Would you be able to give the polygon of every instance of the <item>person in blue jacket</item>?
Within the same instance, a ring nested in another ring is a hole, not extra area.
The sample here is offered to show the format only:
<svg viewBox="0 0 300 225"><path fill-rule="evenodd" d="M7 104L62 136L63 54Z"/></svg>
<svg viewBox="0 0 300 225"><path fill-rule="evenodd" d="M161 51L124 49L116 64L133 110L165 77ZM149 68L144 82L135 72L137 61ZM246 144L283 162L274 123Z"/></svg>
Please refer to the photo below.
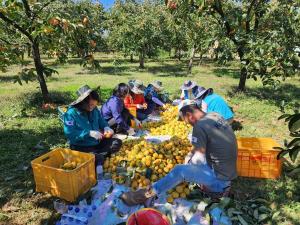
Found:
<svg viewBox="0 0 300 225"><path fill-rule="evenodd" d="M101 112L103 117L107 122L111 128L115 130L116 133L132 135L136 134L134 129L130 127L131 123L131 120L134 120L137 127L141 126L141 122L134 117L125 106L124 104L124 100L129 94L130 89L129 85L128 85L124 83L119 83L115 88L112 95L103 105L101 109Z"/></svg>
<svg viewBox="0 0 300 225"><path fill-rule="evenodd" d="M70 143L70 148L78 151L85 152L94 153L96 157L96 165L102 164L104 159L104 155L108 155L112 153L116 152L121 148L122 142L121 140L112 137L114 131L110 128L97 107L100 101L100 97L96 91L91 89L87 84L77 90L78 99L72 103L70 105L67 111L64 115L64 132L66 136Z"/></svg>
<svg viewBox="0 0 300 225"><path fill-rule="evenodd" d="M160 99L159 94L163 89L162 82L158 81L153 81L155 82L150 83L144 91L144 95L146 102L148 106L146 112L144 113L148 115L151 114L157 107L161 107L165 108L166 106L166 104Z"/></svg>
<svg viewBox="0 0 300 225"><path fill-rule="evenodd" d="M198 93L199 86L198 86L196 82L190 80L186 80L188 81L185 81L183 85L182 85L180 89L181 89L181 94L180 99L183 100L194 100Z"/></svg>
<svg viewBox="0 0 300 225"><path fill-rule="evenodd" d="M212 88L206 89L204 87L198 86L198 88L196 96L194 100L200 105L202 110L207 113L214 112L215 112L221 115L227 122L231 124L233 122L234 114L231 109L223 98L219 95L215 93L214 93Z"/></svg>

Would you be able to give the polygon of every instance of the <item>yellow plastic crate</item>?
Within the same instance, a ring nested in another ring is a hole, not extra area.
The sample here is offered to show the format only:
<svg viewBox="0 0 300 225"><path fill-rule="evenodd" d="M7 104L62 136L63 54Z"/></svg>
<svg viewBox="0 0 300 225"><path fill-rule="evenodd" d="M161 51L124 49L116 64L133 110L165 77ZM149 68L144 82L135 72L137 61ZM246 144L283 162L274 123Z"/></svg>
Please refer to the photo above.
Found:
<svg viewBox="0 0 300 225"><path fill-rule="evenodd" d="M36 186L36 191L49 193L54 196L64 199L71 202L74 202L78 196L88 191L91 187L95 185L96 181L95 170L95 156L92 154L75 151L68 149L60 149L55 149L35 159L31 163L32 167ZM73 161L81 164L73 170L66 170L60 169L61 165L68 160Z"/></svg>
<svg viewBox="0 0 300 225"><path fill-rule="evenodd" d="M128 109L131 115L135 117L136 119L137 115L137 111L135 107L132 107L128 108ZM136 125L135 126L135 121L133 120L131 120L131 127L135 127Z"/></svg>
<svg viewBox="0 0 300 225"><path fill-rule="evenodd" d="M244 177L267 178L274 178L272 179L278 178L281 174L282 164L282 160L277 160L277 156L279 151L272 148L281 146L275 141L271 138L238 138L238 154L237 165L238 175Z"/></svg>

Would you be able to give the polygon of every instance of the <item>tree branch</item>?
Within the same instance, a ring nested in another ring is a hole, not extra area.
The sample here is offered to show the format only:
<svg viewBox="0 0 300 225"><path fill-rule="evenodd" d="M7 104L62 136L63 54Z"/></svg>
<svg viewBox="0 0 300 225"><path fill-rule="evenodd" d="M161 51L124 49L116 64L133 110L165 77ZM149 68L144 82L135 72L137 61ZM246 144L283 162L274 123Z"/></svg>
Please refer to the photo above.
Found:
<svg viewBox="0 0 300 225"><path fill-rule="evenodd" d="M49 0L48 2L43 5L40 9L33 13L33 19L35 19L42 10L48 6L53 2L57 0Z"/></svg>
<svg viewBox="0 0 300 225"><path fill-rule="evenodd" d="M33 39L31 35L26 29L22 27L18 24L9 18L5 16L1 11L0 14L0 19L1 19L8 24L14 26L17 30L23 34L24 34L32 43Z"/></svg>
<svg viewBox="0 0 300 225"><path fill-rule="evenodd" d="M0 41L1 41L9 45L13 45L14 44L5 39L0 37Z"/></svg>
<svg viewBox="0 0 300 225"><path fill-rule="evenodd" d="M250 20L251 22L250 15L253 7L256 2L256 0L252 0L249 7L247 11L246 22L246 33L249 33L250 31Z"/></svg>
<svg viewBox="0 0 300 225"><path fill-rule="evenodd" d="M24 8L25 13L29 19L32 19L32 12L29 5L27 0L22 0L22 1Z"/></svg>
<svg viewBox="0 0 300 225"><path fill-rule="evenodd" d="M220 0L216 0L217 4L218 2L218 7L215 3L215 5L213 5L214 10L221 16L221 20L222 19L226 29L226 32L229 38L233 41L235 45L238 45L238 42L234 36L233 31L233 29L232 29L230 24L229 23L226 18L223 10L221 1Z"/></svg>

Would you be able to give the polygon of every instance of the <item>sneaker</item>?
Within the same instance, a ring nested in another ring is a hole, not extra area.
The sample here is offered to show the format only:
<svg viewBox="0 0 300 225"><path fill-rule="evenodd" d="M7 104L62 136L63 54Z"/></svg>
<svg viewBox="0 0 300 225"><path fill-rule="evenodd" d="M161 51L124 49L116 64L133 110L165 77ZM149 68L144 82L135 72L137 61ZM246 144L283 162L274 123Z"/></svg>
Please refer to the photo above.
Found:
<svg viewBox="0 0 300 225"><path fill-rule="evenodd" d="M155 193L151 188L149 189L139 189L141 190L127 192L122 194L120 197L125 204L129 206L133 206L141 204L145 204L147 201L149 199L157 195Z"/></svg>

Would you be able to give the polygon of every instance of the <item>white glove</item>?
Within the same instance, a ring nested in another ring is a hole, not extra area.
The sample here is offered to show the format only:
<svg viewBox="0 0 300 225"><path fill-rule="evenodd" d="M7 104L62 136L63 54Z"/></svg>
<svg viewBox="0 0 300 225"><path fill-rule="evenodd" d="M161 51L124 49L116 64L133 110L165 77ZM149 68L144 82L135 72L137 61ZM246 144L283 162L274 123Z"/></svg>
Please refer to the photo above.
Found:
<svg viewBox="0 0 300 225"><path fill-rule="evenodd" d="M184 164L189 164L189 163L193 156L193 154L194 153L190 152L186 155L185 159Z"/></svg>
<svg viewBox="0 0 300 225"><path fill-rule="evenodd" d="M135 134L135 130L133 128L129 128L128 132L127 130L128 135L133 136Z"/></svg>
<svg viewBox="0 0 300 225"><path fill-rule="evenodd" d="M195 151L195 152L191 158L190 162L188 163L190 164L197 165L202 164L206 164L206 158L205 153L201 153L200 151Z"/></svg>
<svg viewBox="0 0 300 225"><path fill-rule="evenodd" d="M109 127L105 127L104 129L104 133L110 133L112 136L114 134L114 130Z"/></svg>
<svg viewBox="0 0 300 225"><path fill-rule="evenodd" d="M144 109L144 106L140 104L137 104L136 108L137 107L139 109Z"/></svg>
<svg viewBox="0 0 300 225"><path fill-rule="evenodd" d="M136 127L141 127L141 122L137 119L136 118L134 119Z"/></svg>
<svg viewBox="0 0 300 225"><path fill-rule="evenodd" d="M97 131L91 130L89 134L90 136L91 137L92 137L97 140L101 140L103 138L103 134L101 132Z"/></svg>

